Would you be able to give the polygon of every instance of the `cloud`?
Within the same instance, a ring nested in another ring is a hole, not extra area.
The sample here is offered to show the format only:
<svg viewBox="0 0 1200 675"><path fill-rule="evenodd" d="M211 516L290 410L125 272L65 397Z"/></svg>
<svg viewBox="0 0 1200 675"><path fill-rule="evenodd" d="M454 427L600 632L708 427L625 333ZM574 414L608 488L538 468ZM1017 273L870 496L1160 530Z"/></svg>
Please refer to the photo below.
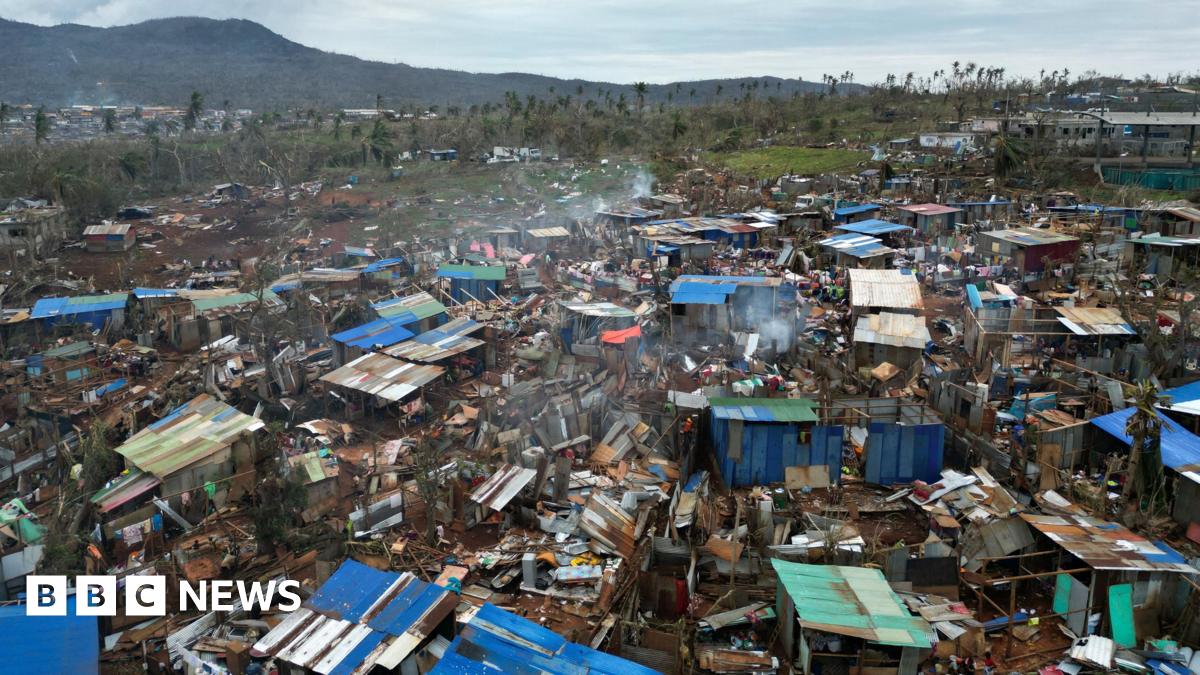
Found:
<svg viewBox="0 0 1200 675"><path fill-rule="evenodd" d="M1134 74L1175 72L1184 66L1176 50L1156 49L1153 45L1193 43L1195 16L1200 15L1200 0L1156 3L1152 13L1115 0L924 0L791 0L787 2L666 0L651 3L635 0L339 0L278 0L269 3L241 0L0 0L0 17L46 25L67 22L107 26L178 15L252 19L292 40L322 49L381 61L482 72L514 71L620 82L643 80L653 82L755 75L772 75L819 80L823 73L853 72L857 82L878 82L888 73L928 73L956 61L1006 67L1008 74L1036 75L1042 69Z"/></svg>

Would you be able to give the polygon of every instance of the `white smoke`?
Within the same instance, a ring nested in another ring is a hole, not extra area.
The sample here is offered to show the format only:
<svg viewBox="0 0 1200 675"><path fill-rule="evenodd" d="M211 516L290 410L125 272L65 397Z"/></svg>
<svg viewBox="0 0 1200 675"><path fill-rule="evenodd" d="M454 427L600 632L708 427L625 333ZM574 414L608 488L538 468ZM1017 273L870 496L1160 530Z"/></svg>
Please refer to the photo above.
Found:
<svg viewBox="0 0 1200 675"><path fill-rule="evenodd" d="M639 168L633 179L632 186L633 198L638 199L650 197L652 194L652 189L654 181L653 177L643 169Z"/></svg>

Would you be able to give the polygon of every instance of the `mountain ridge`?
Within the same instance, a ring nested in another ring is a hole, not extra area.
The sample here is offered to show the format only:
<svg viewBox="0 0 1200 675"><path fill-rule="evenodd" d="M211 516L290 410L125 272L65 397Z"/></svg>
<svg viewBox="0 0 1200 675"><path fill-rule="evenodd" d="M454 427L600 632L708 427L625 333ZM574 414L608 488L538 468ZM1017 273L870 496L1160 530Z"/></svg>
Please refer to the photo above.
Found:
<svg viewBox="0 0 1200 675"><path fill-rule="evenodd" d="M53 105L95 104L185 105L192 90L200 90L210 108L228 101L232 107L374 107L377 93L383 96L387 105L466 105L503 102L506 91L515 91L522 100L531 94L543 98L549 95L578 97L577 90L582 85L585 97L598 98L598 88L611 93L613 100L624 94L631 107L637 98L632 84L561 78L519 72L483 73L373 61L305 46L250 20L173 17L108 28L67 23L46 27L0 18L0 44L6 44L6 58L0 60L0 79L7 102ZM712 101L719 85L726 99L757 81L760 96L826 91L826 84L775 77L747 77L688 81L650 85L644 98L648 105L672 100L683 105ZM842 86L847 92L862 85Z"/></svg>

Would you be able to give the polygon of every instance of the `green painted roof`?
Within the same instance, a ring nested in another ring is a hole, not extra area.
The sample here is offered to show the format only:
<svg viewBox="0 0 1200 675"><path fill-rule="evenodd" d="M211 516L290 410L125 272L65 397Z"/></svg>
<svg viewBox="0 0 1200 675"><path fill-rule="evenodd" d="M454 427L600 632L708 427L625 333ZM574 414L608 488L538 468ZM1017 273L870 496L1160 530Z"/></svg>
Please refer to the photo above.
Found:
<svg viewBox="0 0 1200 675"><path fill-rule="evenodd" d="M817 422L819 418L815 409L815 401L805 398L757 398L735 397L716 397L708 400L715 416L719 419L738 419L746 421L777 422Z"/></svg>
<svg viewBox="0 0 1200 675"><path fill-rule="evenodd" d="M90 352L94 349L92 345L85 341L77 341L44 351L42 355L46 357L55 358L64 358L82 355Z"/></svg>
<svg viewBox="0 0 1200 675"><path fill-rule="evenodd" d="M136 467L161 479L181 469L205 460L230 445L242 434L263 428L263 422L217 400L206 394L202 394L131 437L115 451Z"/></svg>
<svg viewBox="0 0 1200 675"><path fill-rule="evenodd" d="M196 311L205 312L210 310L253 303L259 300L258 293L245 292L226 295L193 299L192 303ZM263 294L263 302L269 304L275 304L279 302L278 296L273 291L265 290Z"/></svg>
<svg viewBox="0 0 1200 675"><path fill-rule="evenodd" d="M373 307L382 318L392 318L409 313L418 320L445 313L446 309L444 305L427 292L422 292L404 298L388 300L374 304Z"/></svg>
<svg viewBox="0 0 1200 675"><path fill-rule="evenodd" d="M908 647L930 648L932 627L923 618L912 615L891 588L881 571L869 568L802 564L772 559L779 583L791 598L800 624L806 628L856 637L880 644Z"/></svg>

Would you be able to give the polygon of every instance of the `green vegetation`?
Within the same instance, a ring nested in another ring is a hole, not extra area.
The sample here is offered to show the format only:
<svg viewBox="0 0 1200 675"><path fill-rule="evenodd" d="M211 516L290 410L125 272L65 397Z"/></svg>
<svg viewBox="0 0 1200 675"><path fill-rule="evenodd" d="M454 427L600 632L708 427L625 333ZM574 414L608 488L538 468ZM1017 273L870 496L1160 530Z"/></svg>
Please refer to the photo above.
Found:
<svg viewBox="0 0 1200 675"><path fill-rule="evenodd" d="M715 153L710 156L711 160L728 168L738 174L764 178L773 178L787 173L810 174L851 170L870 158L870 153L837 148L775 147L723 153Z"/></svg>

